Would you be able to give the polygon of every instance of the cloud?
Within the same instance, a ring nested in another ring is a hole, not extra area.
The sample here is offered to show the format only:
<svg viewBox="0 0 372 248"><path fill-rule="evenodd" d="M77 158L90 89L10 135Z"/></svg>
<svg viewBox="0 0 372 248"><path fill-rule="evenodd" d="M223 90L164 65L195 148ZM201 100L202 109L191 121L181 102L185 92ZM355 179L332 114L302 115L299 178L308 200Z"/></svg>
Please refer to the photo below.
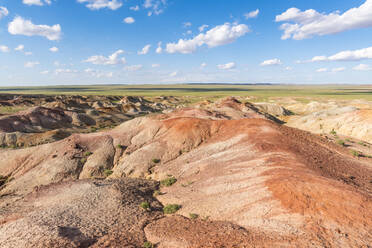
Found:
<svg viewBox="0 0 372 248"><path fill-rule="evenodd" d="M326 72L329 70L326 68L320 68L315 71L317 72Z"/></svg>
<svg viewBox="0 0 372 248"><path fill-rule="evenodd" d="M31 68L36 67L34 66L41 64L37 61L28 61L30 62L26 62L24 65L25 68Z"/></svg>
<svg viewBox="0 0 372 248"><path fill-rule="evenodd" d="M333 67L332 72L340 72L345 71L346 68L344 67L337 67L339 68L334 68Z"/></svg>
<svg viewBox="0 0 372 248"><path fill-rule="evenodd" d="M145 9L149 9L148 14L148 16L152 16L153 14L158 15L162 13L163 13L164 9L166 6L166 0L145 0L143 6Z"/></svg>
<svg viewBox="0 0 372 248"><path fill-rule="evenodd" d="M138 5L134 6L133 6L129 8L130 10L135 11L139 11L139 9L140 9Z"/></svg>
<svg viewBox="0 0 372 248"><path fill-rule="evenodd" d="M144 66L140 64L138 65L133 65L124 67L124 70L131 72L141 70L143 67Z"/></svg>
<svg viewBox="0 0 372 248"><path fill-rule="evenodd" d="M113 10L115 10L119 8L123 5L121 1L119 0L76 0L80 3L86 3L86 7L92 10L98 10L103 8L107 8Z"/></svg>
<svg viewBox="0 0 372 248"><path fill-rule="evenodd" d="M131 24L135 22L135 19L132 17L127 17L122 21L128 24Z"/></svg>
<svg viewBox="0 0 372 248"><path fill-rule="evenodd" d="M44 75L49 74L49 71L47 70L43 71L41 71L40 74Z"/></svg>
<svg viewBox="0 0 372 248"><path fill-rule="evenodd" d="M353 70L360 71L372 71L372 66L365 64L360 64L358 65L354 67L353 66Z"/></svg>
<svg viewBox="0 0 372 248"><path fill-rule="evenodd" d="M293 68L289 66L288 66L284 68L286 69L285 70L289 71L293 70Z"/></svg>
<svg viewBox="0 0 372 248"><path fill-rule="evenodd" d="M266 60L261 63L260 65L263 66L270 66L281 65L282 63L280 59L275 58L275 59Z"/></svg>
<svg viewBox="0 0 372 248"><path fill-rule="evenodd" d="M207 63L203 62L200 66L201 68L205 68L207 65Z"/></svg>
<svg viewBox="0 0 372 248"><path fill-rule="evenodd" d="M175 77L179 74L178 71L175 71L171 73L170 72L169 77Z"/></svg>
<svg viewBox="0 0 372 248"><path fill-rule="evenodd" d="M200 32L202 32L207 28L210 26L205 24L203 25L198 28Z"/></svg>
<svg viewBox="0 0 372 248"><path fill-rule="evenodd" d="M4 45L0 45L0 52L6 53L10 52L10 51L9 47L8 47Z"/></svg>
<svg viewBox="0 0 372 248"><path fill-rule="evenodd" d="M316 56L311 59L312 60L304 61L305 62L312 62L333 61L358 61L366 59L372 59L372 47L367 47L369 48L365 48L356 50L350 50L342 51L331 56Z"/></svg>
<svg viewBox="0 0 372 248"><path fill-rule="evenodd" d="M168 43L166 46L166 51L169 53L179 53L186 54L196 52L197 48L206 45L211 48L211 47L215 47L228 44L233 42L240 37L244 35L250 31L247 25L243 24L235 24L225 23L225 24L217 26L209 30L205 33L201 33L192 39L185 40L181 39L176 43Z"/></svg>
<svg viewBox="0 0 372 248"><path fill-rule="evenodd" d="M48 5L50 5L52 1L50 0L43 0L45 1L39 0L23 0L22 2L24 3L22 4L31 5L43 6L45 2Z"/></svg>
<svg viewBox="0 0 372 248"><path fill-rule="evenodd" d="M55 74L67 74L74 73L78 73L78 72L77 70L69 69L59 68L55 70Z"/></svg>
<svg viewBox="0 0 372 248"><path fill-rule="evenodd" d="M1 19L9 14L9 12L7 8L5 7L0 6L0 19Z"/></svg>
<svg viewBox="0 0 372 248"><path fill-rule="evenodd" d="M142 49L142 50L137 52L139 56L140 55L145 55L149 52L151 45L149 44L147 45L145 45Z"/></svg>
<svg viewBox="0 0 372 248"><path fill-rule="evenodd" d="M217 68L221 70L230 70L235 68L236 66L237 65L233 62L232 62L225 64L221 64L217 65Z"/></svg>
<svg viewBox="0 0 372 248"><path fill-rule="evenodd" d="M89 74L91 76L98 78L106 77L109 78L113 77L113 72L105 72L99 71L89 68L88 68L84 70L84 72Z"/></svg>
<svg viewBox="0 0 372 248"><path fill-rule="evenodd" d="M185 22L184 24L183 22L183 27L188 28L186 27L191 27L192 25L192 23L190 22Z"/></svg>
<svg viewBox="0 0 372 248"><path fill-rule="evenodd" d="M246 19L255 18L257 17L259 13L259 9L254 10L256 11L252 11L248 13L244 14L244 15Z"/></svg>
<svg viewBox="0 0 372 248"><path fill-rule="evenodd" d="M24 54L27 56L32 55L32 52L25 52Z"/></svg>
<svg viewBox="0 0 372 248"><path fill-rule="evenodd" d="M33 24L30 20L26 20L21 17L17 16L19 17L15 17L13 21L8 24L8 32L13 35L37 36L41 36L45 37L50 40L59 40L61 37L62 32L61 31L61 26L58 24L52 26L44 25L37 25Z"/></svg>
<svg viewBox="0 0 372 248"><path fill-rule="evenodd" d="M317 35L320 36L329 34L333 34L353 29L372 27L372 0L366 0L364 4L356 8L351 8L341 15L339 12L335 12L328 14L322 14L313 9L309 9L305 11L302 11L296 8L291 8L280 15L276 16L276 22L287 22L280 26L280 29L284 31L282 38L283 40L293 38L291 39L300 40L310 38Z"/></svg>
<svg viewBox="0 0 372 248"><path fill-rule="evenodd" d="M163 50L162 46L161 48L162 42L159 42L158 45L157 49L156 47L156 52L157 54L161 54Z"/></svg>
<svg viewBox="0 0 372 248"><path fill-rule="evenodd" d="M60 50L56 47L51 47L49 50L49 51L54 52L54 53L59 51Z"/></svg>
<svg viewBox="0 0 372 248"><path fill-rule="evenodd" d="M152 64L152 68L156 68L160 67L160 64Z"/></svg>
<svg viewBox="0 0 372 248"><path fill-rule="evenodd" d="M24 49L24 45L21 44L19 45L13 50L18 51L23 51Z"/></svg>
<svg viewBox="0 0 372 248"><path fill-rule="evenodd" d="M119 55L123 54L125 52L122 50L117 50L117 51L110 55L111 56L106 57L102 55L96 55L92 56L82 62L91 63L97 65L111 65L124 64L126 63L126 59L124 57L120 58L119 59Z"/></svg>

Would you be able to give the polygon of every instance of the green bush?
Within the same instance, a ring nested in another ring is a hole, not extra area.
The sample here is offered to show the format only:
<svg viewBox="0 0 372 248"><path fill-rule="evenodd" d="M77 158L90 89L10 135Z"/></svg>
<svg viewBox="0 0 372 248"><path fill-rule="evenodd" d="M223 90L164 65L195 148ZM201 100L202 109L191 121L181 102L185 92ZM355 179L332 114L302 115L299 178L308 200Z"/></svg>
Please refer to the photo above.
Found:
<svg viewBox="0 0 372 248"><path fill-rule="evenodd" d="M200 216L197 214L193 213L189 213L190 218L192 219L196 219Z"/></svg>
<svg viewBox="0 0 372 248"><path fill-rule="evenodd" d="M105 171L103 172L106 177L107 177L113 174L113 171L109 169L105 169L107 170L103 170Z"/></svg>
<svg viewBox="0 0 372 248"><path fill-rule="evenodd" d="M93 153L89 151L88 151L84 153L84 156L87 157L91 156Z"/></svg>
<svg viewBox="0 0 372 248"><path fill-rule="evenodd" d="M161 160L156 158L152 159L152 162L156 164L159 163L160 163Z"/></svg>
<svg viewBox="0 0 372 248"><path fill-rule="evenodd" d="M361 153L359 151L351 150L351 154L355 157L360 157L361 155Z"/></svg>
<svg viewBox="0 0 372 248"><path fill-rule="evenodd" d="M330 133L330 134L335 135L337 135L337 133L333 128Z"/></svg>
<svg viewBox="0 0 372 248"><path fill-rule="evenodd" d="M154 245L150 242L146 241L143 246L143 248L154 248Z"/></svg>
<svg viewBox="0 0 372 248"><path fill-rule="evenodd" d="M337 144L344 146L345 146L345 142L342 140L337 140Z"/></svg>
<svg viewBox="0 0 372 248"><path fill-rule="evenodd" d="M117 147L119 149L125 149L126 147L124 145L118 144Z"/></svg>
<svg viewBox="0 0 372 248"><path fill-rule="evenodd" d="M83 157L85 158L81 158L80 161L83 165L84 164L87 162L87 158Z"/></svg>
<svg viewBox="0 0 372 248"><path fill-rule="evenodd" d="M146 210L150 209L150 204L147 202L141 202L140 207Z"/></svg>
<svg viewBox="0 0 372 248"><path fill-rule="evenodd" d="M172 214L178 211L181 207L181 205L175 204L170 204L166 205L163 209L163 212L166 214Z"/></svg>
<svg viewBox="0 0 372 248"><path fill-rule="evenodd" d="M177 179L173 177L169 177L161 181L161 185L168 187L172 185L177 182Z"/></svg>

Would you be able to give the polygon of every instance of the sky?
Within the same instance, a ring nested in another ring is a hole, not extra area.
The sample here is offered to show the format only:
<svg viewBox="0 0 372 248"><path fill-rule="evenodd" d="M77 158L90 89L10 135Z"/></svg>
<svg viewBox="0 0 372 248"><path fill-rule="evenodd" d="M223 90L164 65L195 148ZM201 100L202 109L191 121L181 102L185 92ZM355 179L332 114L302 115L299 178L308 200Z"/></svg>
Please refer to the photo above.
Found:
<svg viewBox="0 0 372 248"><path fill-rule="evenodd" d="M372 84L372 0L233 0L26 0L0 0L0 86L20 86L88 84L235 83L328 84Z"/></svg>

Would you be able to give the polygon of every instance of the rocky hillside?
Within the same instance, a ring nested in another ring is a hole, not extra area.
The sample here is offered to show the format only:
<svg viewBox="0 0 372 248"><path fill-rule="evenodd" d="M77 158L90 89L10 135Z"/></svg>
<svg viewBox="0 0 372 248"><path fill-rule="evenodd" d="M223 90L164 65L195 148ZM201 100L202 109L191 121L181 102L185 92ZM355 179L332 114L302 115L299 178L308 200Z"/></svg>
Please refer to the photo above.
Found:
<svg viewBox="0 0 372 248"><path fill-rule="evenodd" d="M0 174L3 178L0 194L0 243L5 247L138 247L155 244L159 247L368 247L372 242L372 180L372 158L353 156L347 148L335 144L317 135L282 125L278 119L249 103L241 103L232 97L203 108L186 108L162 114L135 118L111 130L85 134L75 134L56 142L23 149L0 151Z"/></svg>

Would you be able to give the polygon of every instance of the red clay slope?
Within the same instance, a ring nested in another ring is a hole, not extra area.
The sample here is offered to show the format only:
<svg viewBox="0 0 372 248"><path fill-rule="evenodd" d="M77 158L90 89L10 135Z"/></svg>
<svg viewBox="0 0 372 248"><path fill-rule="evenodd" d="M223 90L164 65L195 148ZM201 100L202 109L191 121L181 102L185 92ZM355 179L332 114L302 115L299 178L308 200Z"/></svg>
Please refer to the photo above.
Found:
<svg viewBox="0 0 372 248"><path fill-rule="evenodd" d="M160 180L173 176L178 180L173 186L160 188L163 193L157 197L163 205L172 203L183 205L178 214L188 217L191 212L199 215L199 219L192 221L179 217L167 217L150 223L145 229L146 238L161 247L368 247L372 242L371 158L353 158L347 149L330 143L318 136L302 131L280 125L261 113L235 102L221 105L207 111L198 109L181 110L171 114L139 118L127 122L109 132L73 136L62 141L33 148L0 153L0 174L13 176L14 180L6 184L0 193L9 194L2 198L9 202L15 192L20 198L35 186L73 178L85 178L104 175L104 170L113 170L111 178L124 177L143 177ZM0 232L6 230L8 223L0 227ZM218 235L221 232L230 232L229 236ZM202 218L218 222L202 222ZM87 151L94 153L86 155Z"/></svg>

